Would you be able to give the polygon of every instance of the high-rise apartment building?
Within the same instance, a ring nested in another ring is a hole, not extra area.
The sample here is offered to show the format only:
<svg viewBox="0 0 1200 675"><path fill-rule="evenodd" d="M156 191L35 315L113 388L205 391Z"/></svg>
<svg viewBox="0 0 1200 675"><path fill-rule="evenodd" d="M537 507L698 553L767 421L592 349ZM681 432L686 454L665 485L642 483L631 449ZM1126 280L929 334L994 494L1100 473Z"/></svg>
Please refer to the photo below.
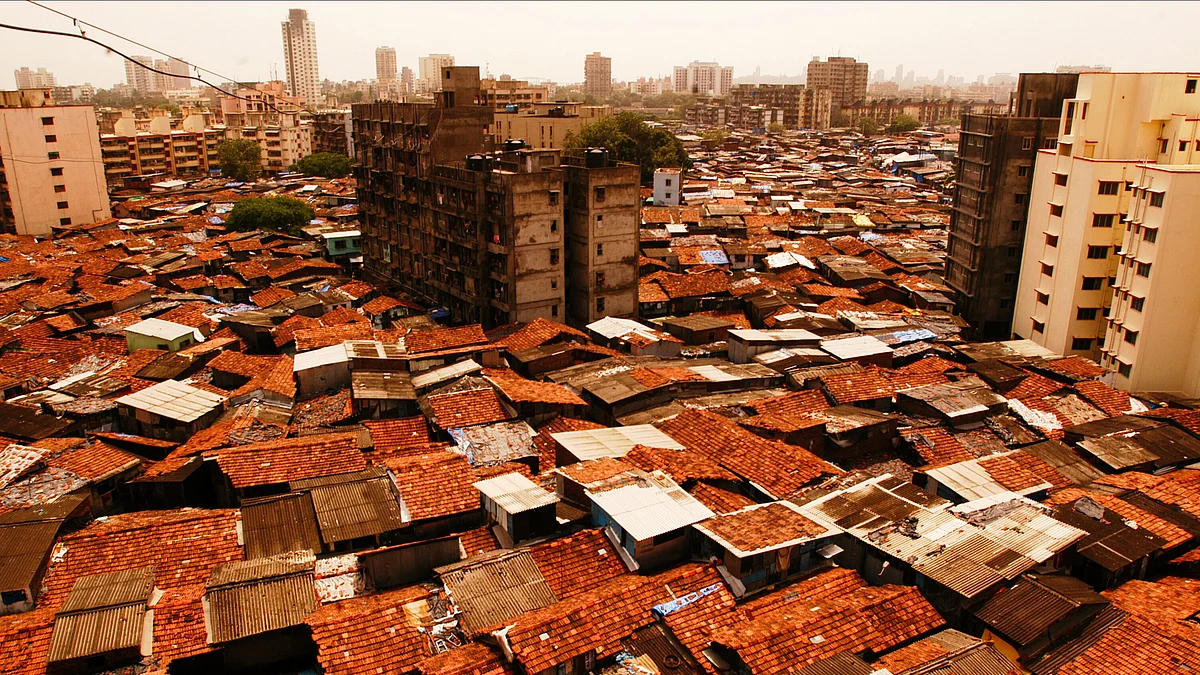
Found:
<svg viewBox="0 0 1200 675"><path fill-rule="evenodd" d="M380 81L388 81L396 79L397 75L397 60L395 47L382 46L375 49L376 79Z"/></svg>
<svg viewBox="0 0 1200 675"><path fill-rule="evenodd" d="M833 106L838 108L866 100L867 81L869 74L869 65L865 62L859 62L853 57L830 56L823 62L819 57L815 57L808 63L806 85L813 88L828 88L831 92Z"/></svg>
<svg viewBox="0 0 1200 675"><path fill-rule="evenodd" d="M36 71L32 70L28 67L23 67L14 71L15 80L17 89L44 88L52 88L57 86L56 80L55 76L43 67L39 67Z"/></svg>
<svg viewBox="0 0 1200 675"><path fill-rule="evenodd" d="M480 102L478 67L445 67L435 104L397 103L356 104L353 108L354 143L365 273L369 279L443 306L453 322L479 322L488 327L540 318L583 321L598 316L636 313L637 273L638 167L612 162L603 151L566 158L558 150L533 150L513 141L497 154L483 131L493 121L494 109Z"/></svg>
<svg viewBox="0 0 1200 675"><path fill-rule="evenodd" d="M126 83L135 91L139 93L148 93L160 91L160 77L151 69L154 65L154 59L149 56L134 55L125 61Z"/></svg>
<svg viewBox="0 0 1200 675"><path fill-rule="evenodd" d="M1190 397L1200 396L1200 294L1196 293L1196 261L1200 259L1200 228L1195 227L1195 215L1200 207L1200 127L1195 114L1200 108L1200 73L1118 73L1080 72L1076 93L1063 103L1057 147L1039 150L1030 194L1027 229L1012 332L1035 341L1055 352L1093 357L1114 372L1114 383L1118 388L1146 392L1178 392Z"/></svg>
<svg viewBox="0 0 1200 675"><path fill-rule="evenodd" d="M1010 334L1025 232L1025 219L1033 178L1033 167L1039 149L1055 144L1063 100L1074 95L1077 76L1059 74L1022 74L1006 115L963 114L945 280L957 293L956 308L972 327L973 337L989 340L1008 339Z"/></svg>
<svg viewBox="0 0 1200 675"><path fill-rule="evenodd" d="M320 101L320 83L315 28L315 24L308 19L306 10L290 8L287 21L282 22L282 34L288 87L291 95L300 99L306 105L314 105Z"/></svg>
<svg viewBox="0 0 1200 675"><path fill-rule="evenodd" d="M585 57L584 78L584 92L586 96L594 97L598 102L610 97L612 90L611 58L602 56L600 52L593 52Z"/></svg>
<svg viewBox="0 0 1200 675"><path fill-rule="evenodd" d="M455 66L455 60L453 56L448 54L431 54L418 60L418 79L416 83L416 92L421 93L430 93L439 91L444 78L443 69Z"/></svg>
<svg viewBox="0 0 1200 675"><path fill-rule="evenodd" d="M90 223L111 217L95 109L91 106L57 106L48 89L27 89L11 92L0 92L0 231L23 235L50 236L53 227Z"/></svg>
<svg viewBox="0 0 1200 675"><path fill-rule="evenodd" d="M826 129L830 127L831 104L831 92L827 89L815 89L796 84L758 84L756 85L736 85L732 87L727 102L730 107L743 106L761 106L769 108L778 108L782 110L782 124L788 129Z"/></svg>
<svg viewBox="0 0 1200 675"><path fill-rule="evenodd" d="M672 85L673 91L708 96L728 96L733 87L733 66L722 67L718 63L694 61L686 66L678 66L674 68Z"/></svg>
<svg viewBox="0 0 1200 675"><path fill-rule="evenodd" d="M416 88L416 83L413 71L409 67L405 66L401 68L399 78L401 86L400 88L403 93L414 93Z"/></svg>

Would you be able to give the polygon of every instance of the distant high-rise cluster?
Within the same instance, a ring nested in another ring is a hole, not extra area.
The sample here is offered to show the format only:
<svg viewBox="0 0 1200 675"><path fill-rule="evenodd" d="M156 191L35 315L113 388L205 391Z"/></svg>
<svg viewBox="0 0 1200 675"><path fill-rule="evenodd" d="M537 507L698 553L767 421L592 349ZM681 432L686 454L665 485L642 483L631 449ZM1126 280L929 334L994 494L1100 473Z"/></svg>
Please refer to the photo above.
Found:
<svg viewBox="0 0 1200 675"><path fill-rule="evenodd" d="M431 54L418 60L418 78L416 84L416 90L420 93L429 93L439 91L441 87L440 71L445 68L455 66L455 57L449 54Z"/></svg>
<svg viewBox="0 0 1200 675"><path fill-rule="evenodd" d="M600 52L595 52L585 57L584 80L584 94L600 100L608 97L612 93L611 58L602 56Z"/></svg>
<svg viewBox="0 0 1200 675"><path fill-rule="evenodd" d="M320 98L320 84L315 29L315 24L308 19L306 10L290 8L287 21L282 22L282 31L288 87L291 95L300 99L307 104L316 104Z"/></svg>
<svg viewBox="0 0 1200 675"><path fill-rule="evenodd" d="M673 84L674 91L710 96L728 96L733 84L733 66L722 67L719 63L694 61L686 66L678 66L674 67Z"/></svg>
<svg viewBox="0 0 1200 675"><path fill-rule="evenodd" d="M826 88L831 90L833 107L843 107L865 100L867 92L867 82L869 74L869 65L852 57L830 56L824 62L817 56L808 64L806 84L811 88Z"/></svg>
<svg viewBox="0 0 1200 675"><path fill-rule="evenodd" d="M394 80L397 75L397 59L395 47L382 46L375 49L376 73L376 78L381 81L387 81Z"/></svg>
<svg viewBox="0 0 1200 675"><path fill-rule="evenodd" d="M53 73L48 72L46 68L40 67L35 71L26 66L14 71L17 89L41 88L46 87L53 87L57 86L56 79Z"/></svg>

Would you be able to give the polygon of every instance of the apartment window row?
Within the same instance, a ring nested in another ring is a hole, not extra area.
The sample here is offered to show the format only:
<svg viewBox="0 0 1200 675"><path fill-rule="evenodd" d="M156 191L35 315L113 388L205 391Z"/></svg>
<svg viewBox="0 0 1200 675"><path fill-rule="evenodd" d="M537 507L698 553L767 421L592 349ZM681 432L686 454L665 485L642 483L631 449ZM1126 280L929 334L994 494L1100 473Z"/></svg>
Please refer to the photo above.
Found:
<svg viewBox="0 0 1200 675"><path fill-rule="evenodd" d="M1107 259L1110 248L1109 246L1096 246L1088 246L1087 255L1087 259Z"/></svg>
<svg viewBox="0 0 1200 675"><path fill-rule="evenodd" d="M1103 195L1116 195L1119 193L1121 184L1120 181L1099 181L1098 194Z"/></svg>
<svg viewBox="0 0 1200 675"><path fill-rule="evenodd" d="M1060 204L1055 204L1051 203L1049 211L1051 216L1062 218L1064 210L1064 206Z"/></svg>
<svg viewBox="0 0 1200 675"><path fill-rule="evenodd" d="M1089 351L1092 349L1095 338L1085 337L1073 337L1072 342L1071 349L1075 351Z"/></svg>
<svg viewBox="0 0 1200 675"><path fill-rule="evenodd" d="M1066 186L1068 182L1068 175L1063 173L1054 173L1054 181L1055 185L1060 186Z"/></svg>
<svg viewBox="0 0 1200 675"><path fill-rule="evenodd" d="M1150 274L1151 268L1151 263L1143 262L1137 262L1136 265L1135 274L1138 276L1148 278Z"/></svg>
<svg viewBox="0 0 1200 675"><path fill-rule="evenodd" d="M1093 213L1093 219L1092 226L1099 228L1112 228L1116 220L1116 214L1107 214Z"/></svg>
<svg viewBox="0 0 1200 675"><path fill-rule="evenodd" d="M1078 307L1077 312L1076 319L1082 321L1091 321L1096 320L1099 315L1099 308L1090 307Z"/></svg>

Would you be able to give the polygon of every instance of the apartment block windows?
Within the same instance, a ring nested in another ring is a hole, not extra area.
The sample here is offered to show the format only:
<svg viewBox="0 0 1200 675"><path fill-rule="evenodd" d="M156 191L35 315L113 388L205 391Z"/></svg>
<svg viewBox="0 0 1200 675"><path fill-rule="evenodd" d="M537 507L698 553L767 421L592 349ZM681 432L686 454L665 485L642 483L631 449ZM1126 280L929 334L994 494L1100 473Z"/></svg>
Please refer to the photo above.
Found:
<svg viewBox="0 0 1200 675"><path fill-rule="evenodd" d="M52 151L47 153L47 157L51 160L55 160L59 159L60 155L59 151Z"/></svg>
<svg viewBox="0 0 1200 675"><path fill-rule="evenodd" d="M41 117L41 123L45 126L52 126L54 123L54 117Z"/></svg>
<svg viewBox="0 0 1200 675"><path fill-rule="evenodd" d="M553 234L554 233L558 231L558 220L556 219L551 220L550 230Z"/></svg>
<svg viewBox="0 0 1200 675"><path fill-rule="evenodd" d="M1022 139L1022 150L1031 150L1033 147L1033 137L1026 137Z"/></svg>
<svg viewBox="0 0 1200 675"><path fill-rule="evenodd" d="M60 209L65 209L69 208L68 203L69 202L63 201L59 201L61 202L57 202L57 208Z"/></svg>
<svg viewBox="0 0 1200 675"><path fill-rule="evenodd" d="M1049 300L1049 295L1045 293L1041 292L1036 292L1036 300L1038 304L1047 305Z"/></svg>
<svg viewBox="0 0 1200 675"><path fill-rule="evenodd" d="M1054 266L1042 262L1041 267L1041 272L1043 275L1052 277L1054 270Z"/></svg>
<svg viewBox="0 0 1200 675"><path fill-rule="evenodd" d="M549 193L549 205L557 205L559 202L559 192L555 190L551 190Z"/></svg>
<svg viewBox="0 0 1200 675"><path fill-rule="evenodd" d="M1136 345L1139 333L1138 331L1134 331L1126 330L1124 334L1123 340L1127 343L1132 345Z"/></svg>
<svg viewBox="0 0 1200 675"><path fill-rule="evenodd" d="M1011 220L1011 230L1015 232L1020 230L1022 225L1022 220Z"/></svg>
<svg viewBox="0 0 1200 675"><path fill-rule="evenodd" d="M605 312L605 297L597 297L596 300L596 312Z"/></svg>
<svg viewBox="0 0 1200 675"><path fill-rule="evenodd" d="M1119 362L1118 369L1118 373L1122 376L1127 378L1131 376L1132 364L1124 363Z"/></svg>
<svg viewBox="0 0 1200 675"><path fill-rule="evenodd" d="M1088 246L1087 255L1087 259L1105 259L1108 257L1109 247L1107 246Z"/></svg>
<svg viewBox="0 0 1200 675"><path fill-rule="evenodd" d="M1056 217L1062 217L1064 208L1063 205L1057 204L1050 204L1050 215Z"/></svg>
<svg viewBox="0 0 1200 675"><path fill-rule="evenodd" d="M63 217L65 218L60 218L60 225L63 226L71 225L72 223L71 218L67 217Z"/></svg>
<svg viewBox="0 0 1200 675"><path fill-rule="evenodd" d="M1058 235L1054 235L1046 234L1046 245L1049 247L1057 247L1059 239Z"/></svg>
<svg viewBox="0 0 1200 675"><path fill-rule="evenodd" d="M1024 204L1026 199L1026 194L1022 193L1015 193L1014 196L1014 204Z"/></svg>
<svg viewBox="0 0 1200 675"><path fill-rule="evenodd" d="M1032 326L1033 332L1038 333L1044 333L1045 327L1045 323L1040 321L1034 320Z"/></svg>
<svg viewBox="0 0 1200 675"><path fill-rule="evenodd" d="M1077 309L1077 320L1086 321L1091 321L1096 319L1099 311L1098 308L1087 308L1081 307Z"/></svg>
<svg viewBox="0 0 1200 675"><path fill-rule="evenodd" d="M1018 177L1028 177L1029 173L1031 167L1028 165L1020 165L1018 168Z"/></svg>
<svg viewBox="0 0 1200 675"><path fill-rule="evenodd" d="M1197 89L1197 79L1193 78L1186 79L1185 90L1185 94L1191 94L1196 93Z"/></svg>
<svg viewBox="0 0 1200 675"><path fill-rule="evenodd" d="M1184 140L1180 140L1179 143L1179 151L1184 153L1187 149L1190 141Z"/></svg>
<svg viewBox="0 0 1200 675"><path fill-rule="evenodd" d="M1137 297L1132 297L1129 304L1130 309L1138 312L1142 312L1144 307L1145 302L1145 298Z"/></svg>
<svg viewBox="0 0 1200 675"><path fill-rule="evenodd" d="M1078 351L1090 351L1094 342L1094 338L1087 338L1073 337L1072 342L1071 349Z"/></svg>
<svg viewBox="0 0 1200 675"><path fill-rule="evenodd" d="M1054 179L1055 185L1059 186L1063 186L1067 185L1068 179L1068 175L1060 173L1054 173Z"/></svg>
<svg viewBox="0 0 1200 675"><path fill-rule="evenodd" d="M606 190L603 186L594 188L595 202L604 202L606 198Z"/></svg>
<svg viewBox="0 0 1200 675"><path fill-rule="evenodd" d="M1121 183L1118 181L1099 181L1098 195L1118 195Z"/></svg>
<svg viewBox="0 0 1200 675"><path fill-rule="evenodd" d="M1144 228L1142 236L1143 240L1149 243L1155 243L1157 238L1158 230L1151 228Z"/></svg>
<svg viewBox="0 0 1200 675"><path fill-rule="evenodd" d="M1092 226L1100 228L1112 228L1116 218L1116 214L1093 214L1093 219Z"/></svg>
<svg viewBox="0 0 1200 675"><path fill-rule="evenodd" d="M66 186L64 185L55 185L53 189L54 193L64 193L66 190Z"/></svg>
<svg viewBox="0 0 1200 675"><path fill-rule="evenodd" d="M63 167L54 167L50 169L51 176L63 176Z"/></svg>
<svg viewBox="0 0 1200 675"><path fill-rule="evenodd" d="M1135 275L1148 278L1150 274L1151 268L1151 263L1141 262L1136 263Z"/></svg>
<svg viewBox="0 0 1200 675"><path fill-rule="evenodd" d="M603 247L603 243L597 243L596 246L596 255L599 256L603 256L604 252Z"/></svg>
<svg viewBox="0 0 1200 675"><path fill-rule="evenodd" d="M1101 290L1104 282L1104 277L1083 277L1082 286L1081 290Z"/></svg>
<svg viewBox="0 0 1200 675"><path fill-rule="evenodd" d="M1150 206L1158 208L1162 208L1165 200L1165 192L1158 191L1160 192L1152 192L1149 201Z"/></svg>
<svg viewBox="0 0 1200 675"><path fill-rule="evenodd" d="M1159 153L1164 154L1168 152L1169 144L1169 139L1160 139L1160 148Z"/></svg>
<svg viewBox="0 0 1200 675"><path fill-rule="evenodd" d="M556 304L551 307L552 318L553 317L557 317L559 314L559 306Z"/></svg>
<svg viewBox="0 0 1200 675"><path fill-rule="evenodd" d="M559 262L559 249L555 248L550 249L550 265L557 265Z"/></svg>
<svg viewBox="0 0 1200 675"><path fill-rule="evenodd" d="M56 135L50 134L45 135L44 139L46 143L53 143L57 142Z"/></svg>

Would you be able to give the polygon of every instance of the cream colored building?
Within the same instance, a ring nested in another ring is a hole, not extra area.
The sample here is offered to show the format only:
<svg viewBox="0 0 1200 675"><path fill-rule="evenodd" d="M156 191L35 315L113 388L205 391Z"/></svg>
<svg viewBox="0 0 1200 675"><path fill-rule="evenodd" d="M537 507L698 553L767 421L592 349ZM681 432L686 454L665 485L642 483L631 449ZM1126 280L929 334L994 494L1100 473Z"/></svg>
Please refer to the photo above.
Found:
<svg viewBox="0 0 1200 675"><path fill-rule="evenodd" d="M449 54L432 54L418 59L418 78L416 84L416 93L428 93L440 91L442 79L441 69L455 66L455 57Z"/></svg>
<svg viewBox="0 0 1200 675"><path fill-rule="evenodd" d="M574 103L539 103L512 113L496 112L489 130L497 146L510 139L519 139L525 141L527 147L534 149L561 149L563 141L569 132L578 133L585 125L613 115L612 107L607 105L587 106Z"/></svg>
<svg viewBox="0 0 1200 675"><path fill-rule="evenodd" d="M1196 271L1200 264L1200 230L1195 223L1200 201L1199 73L1081 73L1075 97L1064 102L1058 146L1039 150L1030 195L1012 195L1013 200L1026 199L1030 206L1012 331L1057 352L1092 357L1113 371L1114 385L1131 391L1180 392L1188 396L1200 396L1200 294L1196 289Z"/></svg>
<svg viewBox="0 0 1200 675"><path fill-rule="evenodd" d="M319 71L315 29L315 24L308 19L306 10L290 8L287 21L282 22L282 35L288 86L290 93L310 106L318 104L321 100Z"/></svg>
<svg viewBox="0 0 1200 675"><path fill-rule="evenodd" d="M95 111L92 106L55 106L48 89L29 89L18 92L0 92L0 231L25 235L50 236L52 227L89 223L111 217Z"/></svg>

